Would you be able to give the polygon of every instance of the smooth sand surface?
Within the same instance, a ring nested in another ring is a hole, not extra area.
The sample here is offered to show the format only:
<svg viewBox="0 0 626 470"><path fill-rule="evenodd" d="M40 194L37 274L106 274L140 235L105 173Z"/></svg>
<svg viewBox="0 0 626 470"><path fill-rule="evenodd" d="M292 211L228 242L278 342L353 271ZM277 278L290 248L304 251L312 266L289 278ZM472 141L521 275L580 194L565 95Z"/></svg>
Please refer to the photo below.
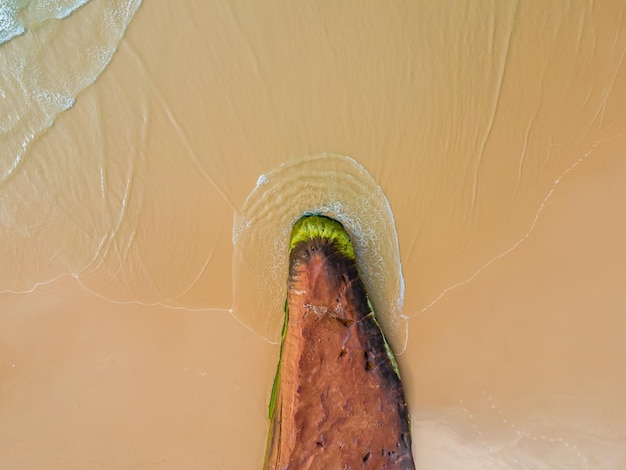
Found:
<svg viewBox="0 0 626 470"><path fill-rule="evenodd" d="M273 276L234 295L235 274L243 262L274 268L264 257L233 261L233 223L259 179L285 163L324 152L350 156L369 172L388 200L395 220L405 287L402 314L408 318L408 341L399 361L412 422L415 463L420 469L525 468L618 468L626 459L625 285L626 273L626 67L626 8L622 2L322 2L149 2L92 0L59 20L26 12L25 33L0 44L1 77L0 306L0 467L13 469L188 468L261 468L268 426L267 407L279 349L260 325L276 312L254 311L243 297L274 290ZM281 192L267 204L281 206Z"/></svg>

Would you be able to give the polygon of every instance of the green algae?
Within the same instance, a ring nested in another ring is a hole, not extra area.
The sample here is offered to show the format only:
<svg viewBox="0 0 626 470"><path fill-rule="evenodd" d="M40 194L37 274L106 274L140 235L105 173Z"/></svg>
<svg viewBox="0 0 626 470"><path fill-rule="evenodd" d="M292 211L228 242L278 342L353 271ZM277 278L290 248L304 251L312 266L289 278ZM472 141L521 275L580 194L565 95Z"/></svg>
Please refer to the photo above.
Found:
<svg viewBox="0 0 626 470"><path fill-rule="evenodd" d="M290 252L299 244L315 238L325 239L331 241L339 252L350 259L355 261L355 254L351 239L342 224L328 217L317 215L305 216L298 220L293 226L290 243Z"/></svg>

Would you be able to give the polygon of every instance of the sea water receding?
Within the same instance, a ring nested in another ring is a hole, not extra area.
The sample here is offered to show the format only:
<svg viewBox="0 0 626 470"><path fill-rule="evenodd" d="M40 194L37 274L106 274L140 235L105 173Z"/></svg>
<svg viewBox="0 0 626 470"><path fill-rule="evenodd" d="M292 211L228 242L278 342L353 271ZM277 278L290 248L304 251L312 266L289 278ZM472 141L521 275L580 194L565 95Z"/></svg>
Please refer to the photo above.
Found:
<svg viewBox="0 0 626 470"><path fill-rule="evenodd" d="M32 26L50 19L60 19L68 16L82 5L86 4L89 0L55 0L38 1L26 0L6 0L0 6L0 44L22 34Z"/></svg>
<svg viewBox="0 0 626 470"><path fill-rule="evenodd" d="M0 77L0 137L3 143L3 158L0 162L0 184L12 176L28 153L30 144L53 123L58 114L73 106L77 94L95 81L109 63L117 46L141 1L137 0L57 0L41 2L9 1L0 6L0 68L3 72Z"/></svg>
<svg viewBox="0 0 626 470"><path fill-rule="evenodd" d="M241 212L235 214L233 230L233 284L234 294L233 313L239 320L271 342L278 343L283 321L287 289L289 240L293 224L305 214L321 214L340 221L352 239L359 272L383 330L396 353L404 351L407 337L407 319L402 313L404 286L396 228L390 205L381 188L363 166L350 157L325 153L300 158L284 164L258 179L257 185L248 197Z"/></svg>

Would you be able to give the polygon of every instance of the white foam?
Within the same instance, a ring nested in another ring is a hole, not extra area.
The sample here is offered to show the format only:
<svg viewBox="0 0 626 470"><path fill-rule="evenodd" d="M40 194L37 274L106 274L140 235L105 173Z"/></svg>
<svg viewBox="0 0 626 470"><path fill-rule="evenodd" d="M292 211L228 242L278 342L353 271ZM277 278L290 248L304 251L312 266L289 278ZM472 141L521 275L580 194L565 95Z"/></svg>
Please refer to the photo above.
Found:
<svg viewBox="0 0 626 470"><path fill-rule="evenodd" d="M109 63L129 23L140 4L140 0L118 0L106 2L94 0L78 11L88 1L84 0L59 0L46 2L10 2L0 7L0 43L4 42L0 56L0 68L3 72L0 81L3 98L0 102L0 125L6 158L0 164L0 183L9 178L27 155L29 145L39 135L51 126L59 114L72 107L78 93L93 83ZM81 57L81 60L66 62L57 60L59 56L68 57Z"/></svg>

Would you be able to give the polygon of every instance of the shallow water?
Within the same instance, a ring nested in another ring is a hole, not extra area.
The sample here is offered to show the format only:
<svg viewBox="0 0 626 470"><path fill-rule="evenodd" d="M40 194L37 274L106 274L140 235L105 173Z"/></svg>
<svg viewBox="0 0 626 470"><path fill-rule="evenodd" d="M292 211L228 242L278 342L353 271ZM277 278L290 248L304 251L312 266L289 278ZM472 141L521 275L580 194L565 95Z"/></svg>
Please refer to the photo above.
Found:
<svg viewBox="0 0 626 470"><path fill-rule="evenodd" d="M282 165L268 174L260 176L256 186L247 199L242 212L236 214L233 229L233 242L235 249L233 258L234 294L233 313L257 333L277 344L280 340L287 290L289 246L292 225L305 214L321 214L340 221L352 239L361 276L374 308L390 342L399 353L406 347L406 318L402 313L404 286L396 230L391 208L381 189L366 170L350 157L328 154L320 154L297 159Z"/></svg>
<svg viewBox="0 0 626 470"><path fill-rule="evenodd" d="M133 466L155 468L257 468L261 466L268 422L265 416L279 349L271 341L278 335L284 295L279 290L282 235L308 203L296 184L279 184L269 192L253 192L261 174L271 184L278 172L314 154L350 155L366 173L354 178L372 189L385 216L373 221L362 207L357 218L370 229L397 232L397 249L391 236L380 250L391 290L383 305L404 305L386 318L406 325L393 336L400 366L412 418L417 468L614 468L626 459L626 374L622 371L626 265L624 202L626 127L626 22L622 2L567 3L479 2L466 6L442 2L308 4L274 1L259 5L231 3L99 1L79 2L1 2L0 89L1 162L0 211L0 413L0 462L8 468L90 468ZM281 222L233 241L233 223L262 214L250 208L263 199L262 210L275 212ZM336 198L312 200L310 207L355 201L341 191ZM259 277L265 268L273 282L247 287L246 276ZM247 254L256 243L270 259ZM336 187L360 195L361 185ZM350 221L359 207L344 211Z"/></svg>
<svg viewBox="0 0 626 470"><path fill-rule="evenodd" d="M3 117L2 124L3 159L0 163L0 181L4 186L29 155L31 145L38 136L51 125L59 114L73 106L78 93L94 82L109 62L127 26L140 3L139 0L106 2L95 0L85 6L86 1L28 2L8 0L2 6L2 24L0 68L3 72L0 86L3 98L0 113Z"/></svg>

